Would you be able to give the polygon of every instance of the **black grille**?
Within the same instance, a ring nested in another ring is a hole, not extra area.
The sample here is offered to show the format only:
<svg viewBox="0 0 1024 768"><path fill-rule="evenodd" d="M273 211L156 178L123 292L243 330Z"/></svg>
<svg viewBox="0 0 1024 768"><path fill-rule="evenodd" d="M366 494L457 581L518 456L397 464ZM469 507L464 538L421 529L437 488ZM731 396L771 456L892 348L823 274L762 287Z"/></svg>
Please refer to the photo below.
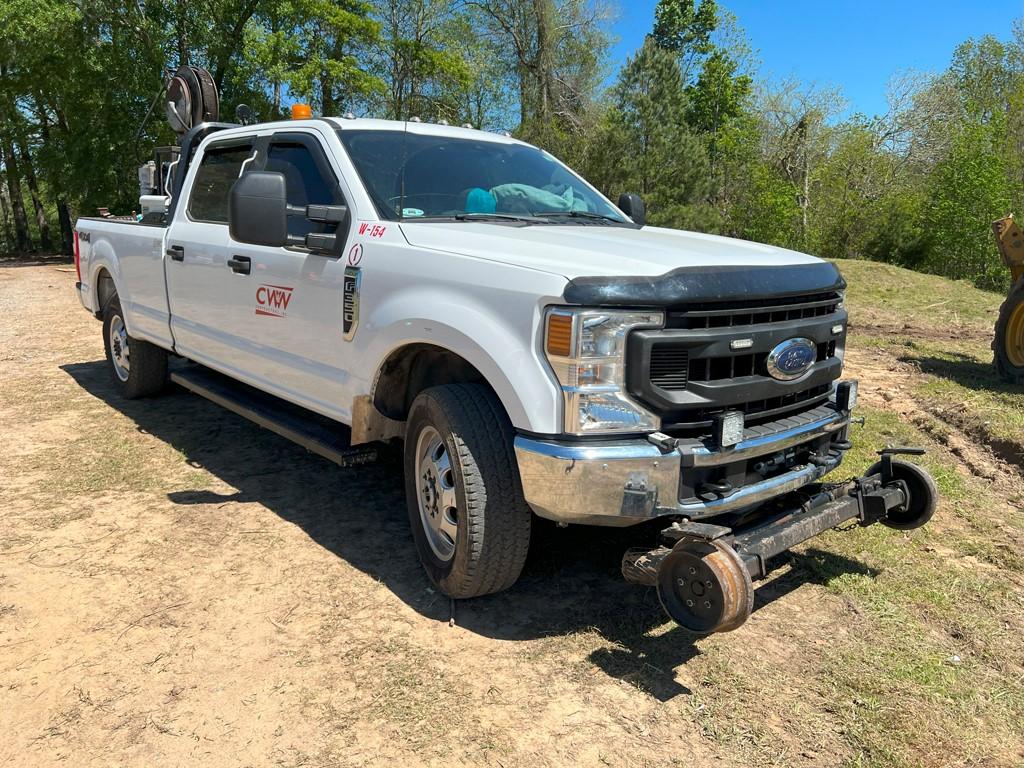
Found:
<svg viewBox="0 0 1024 768"><path fill-rule="evenodd" d="M725 380L765 373L768 353L753 353L719 357L690 359L687 349L669 344L657 344L651 350L650 377L653 385L667 391L685 391L688 382L704 382ZM817 363L836 357L836 341L818 343Z"/></svg>
<svg viewBox="0 0 1024 768"><path fill-rule="evenodd" d="M736 327L814 318L826 316L837 311L841 298L836 291L781 298L711 302L688 305L685 309L669 310L665 327L685 329L700 329Z"/></svg>
<svg viewBox="0 0 1024 768"><path fill-rule="evenodd" d="M676 347L663 345L655 347L652 351L650 367L650 377L653 384L662 389L670 391L680 391L686 388L690 366L689 361L689 354L687 350Z"/></svg>
<svg viewBox="0 0 1024 768"><path fill-rule="evenodd" d="M756 425L762 421L774 418L779 414L790 410L796 406L810 407L826 400L831 393L832 385L830 383L783 395L741 403L728 406L729 411L735 409L744 412L747 426ZM663 428L667 430L697 428L703 428L711 426L714 416L728 408L722 407L707 407L686 410L676 414L666 414Z"/></svg>

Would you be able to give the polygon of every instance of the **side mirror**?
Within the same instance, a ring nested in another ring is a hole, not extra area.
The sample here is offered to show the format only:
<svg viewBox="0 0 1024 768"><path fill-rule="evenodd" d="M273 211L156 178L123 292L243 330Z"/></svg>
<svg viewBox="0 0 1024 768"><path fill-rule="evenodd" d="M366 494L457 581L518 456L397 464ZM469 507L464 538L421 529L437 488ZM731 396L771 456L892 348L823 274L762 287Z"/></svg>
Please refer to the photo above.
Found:
<svg viewBox="0 0 1024 768"><path fill-rule="evenodd" d="M313 204L303 209L291 210L288 212L304 216L310 221L337 225L335 233L309 233L304 237L304 246L315 253L329 255L333 258L340 258L345 241L345 237L349 226L349 212L347 207L343 205L333 205Z"/></svg>
<svg viewBox="0 0 1024 768"><path fill-rule="evenodd" d="M232 186L229 199L229 229L231 237L238 242L275 247L283 247L288 243L286 182L284 174L278 172L252 171L240 177Z"/></svg>
<svg viewBox="0 0 1024 768"><path fill-rule="evenodd" d="M639 195L632 193L622 193L618 200L618 207L638 225L642 227L646 224L646 218L645 205L642 199Z"/></svg>

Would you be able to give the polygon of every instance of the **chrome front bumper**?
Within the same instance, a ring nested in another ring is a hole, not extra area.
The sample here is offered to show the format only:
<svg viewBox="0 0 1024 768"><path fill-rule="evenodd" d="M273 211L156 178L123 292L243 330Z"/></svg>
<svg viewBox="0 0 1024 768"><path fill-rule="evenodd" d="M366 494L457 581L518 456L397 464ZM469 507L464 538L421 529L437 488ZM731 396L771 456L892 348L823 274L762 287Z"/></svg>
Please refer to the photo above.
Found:
<svg viewBox="0 0 1024 768"><path fill-rule="evenodd" d="M840 463L838 456L824 463L795 466L784 473L743 487L716 499L678 501L680 473L684 468L718 466L776 453L838 432L848 426L850 414L830 406L822 408L820 418L775 430L749 428L743 441L729 449L719 449L697 441L683 442L668 453L642 438L600 443L572 443L516 437L515 448L525 499L539 516L559 522L620 527L632 525L658 516L676 514L698 519L751 507L816 481Z"/></svg>

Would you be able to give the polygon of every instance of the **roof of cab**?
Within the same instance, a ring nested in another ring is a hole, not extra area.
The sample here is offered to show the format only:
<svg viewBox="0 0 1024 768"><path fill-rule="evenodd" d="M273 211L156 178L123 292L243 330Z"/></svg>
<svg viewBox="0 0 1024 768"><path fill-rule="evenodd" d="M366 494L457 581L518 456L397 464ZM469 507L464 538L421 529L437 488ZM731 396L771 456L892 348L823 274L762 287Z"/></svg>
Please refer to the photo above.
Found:
<svg viewBox="0 0 1024 768"><path fill-rule="evenodd" d="M370 118L343 118L333 117L295 120L288 119L227 128L208 137L226 138L232 135L250 133L272 129L284 129L302 126L322 125L326 122L338 130L383 131L405 131L416 134L488 141L499 143L522 144L525 143L508 135L479 129L425 122L386 120Z"/></svg>
<svg viewBox="0 0 1024 768"><path fill-rule="evenodd" d="M406 121L385 120L370 118L336 118L325 118L341 130L354 130L405 131L416 134L493 141L501 143L525 143L504 134L473 128L414 120Z"/></svg>

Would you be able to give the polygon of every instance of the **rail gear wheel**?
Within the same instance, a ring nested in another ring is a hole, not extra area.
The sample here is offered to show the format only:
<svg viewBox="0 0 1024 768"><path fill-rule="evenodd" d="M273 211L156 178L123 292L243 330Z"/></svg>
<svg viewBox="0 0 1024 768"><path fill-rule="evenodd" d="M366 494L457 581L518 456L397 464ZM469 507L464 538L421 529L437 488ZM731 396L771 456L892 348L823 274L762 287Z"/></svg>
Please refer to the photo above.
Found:
<svg viewBox="0 0 1024 768"><path fill-rule="evenodd" d="M906 505L890 510L881 522L888 527L900 530L911 530L925 525L932 517L937 507L938 489L934 479L922 468L909 462L892 459L887 478L883 462L877 462L869 468L866 475L883 474L883 481L887 485L894 481L903 484L908 498Z"/></svg>
<svg viewBox="0 0 1024 768"><path fill-rule="evenodd" d="M658 569L657 592L663 608L670 617L685 629L696 634L703 635L736 629L746 621L752 612L754 591L750 575L741 558L732 547L719 540L706 541L687 538L678 541Z"/></svg>
<svg viewBox="0 0 1024 768"><path fill-rule="evenodd" d="M1020 279L1011 290L1001 307L996 325L993 346L996 367L1001 377L1012 383L1024 384L1024 279Z"/></svg>
<svg viewBox="0 0 1024 768"><path fill-rule="evenodd" d="M185 133L193 127L204 122L216 122L219 118L219 95L214 80L208 71L199 67L182 66L177 69L167 82L166 109L167 120L173 130L180 135Z"/></svg>

